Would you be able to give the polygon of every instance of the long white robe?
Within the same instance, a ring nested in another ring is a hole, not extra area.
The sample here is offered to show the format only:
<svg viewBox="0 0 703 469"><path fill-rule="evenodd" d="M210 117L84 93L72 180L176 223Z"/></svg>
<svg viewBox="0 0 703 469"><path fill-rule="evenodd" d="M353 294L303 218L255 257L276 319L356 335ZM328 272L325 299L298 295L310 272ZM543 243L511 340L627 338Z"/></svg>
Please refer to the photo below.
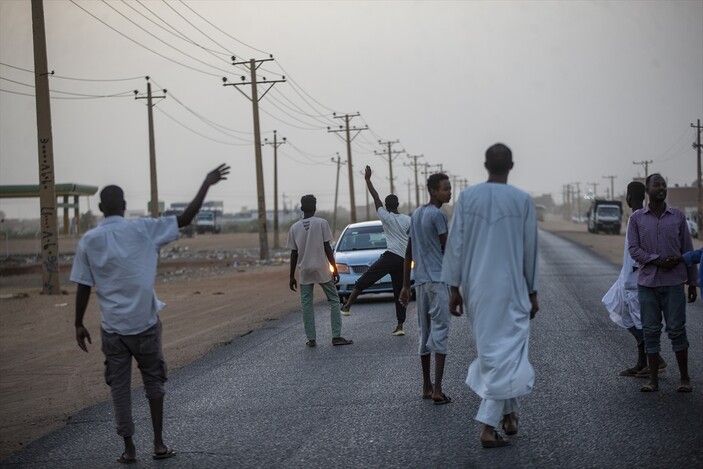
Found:
<svg viewBox="0 0 703 469"><path fill-rule="evenodd" d="M638 264L629 254L627 235L624 243L623 265L618 278L601 300L609 313L611 320L617 325L622 328L628 329L634 327L637 329L642 329L638 296L637 283L637 270Z"/></svg>
<svg viewBox="0 0 703 469"><path fill-rule="evenodd" d="M535 209L530 195L508 184L484 183L472 187L462 192L456 205L450 228L443 261L443 281L452 286L460 286L464 301L464 309L470 321L479 356L470 364L466 384L482 398L497 400L515 398L529 393L534 385L535 373L528 359L528 349L531 305L528 292L537 291L537 225Z"/></svg>

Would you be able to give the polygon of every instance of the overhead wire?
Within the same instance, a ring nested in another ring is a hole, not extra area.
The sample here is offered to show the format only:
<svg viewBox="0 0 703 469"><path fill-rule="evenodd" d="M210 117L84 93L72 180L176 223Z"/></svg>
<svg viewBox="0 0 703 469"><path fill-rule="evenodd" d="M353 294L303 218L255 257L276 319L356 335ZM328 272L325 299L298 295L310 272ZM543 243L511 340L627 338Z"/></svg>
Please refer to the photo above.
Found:
<svg viewBox="0 0 703 469"><path fill-rule="evenodd" d="M284 99L290 103L293 107L289 106L282 102L278 101L281 105L292 111L313 119L322 124L327 126L332 122L332 119L328 118L324 121L320 119L320 116L324 118L328 116L322 115L312 115L307 113L277 88L274 88L272 95L280 95Z"/></svg>
<svg viewBox="0 0 703 469"><path fill-rule="evenodd" d="M163 114L167 117L187 130L201 137L214 142L231 146L250 146L252 143L238 143L228 142L216 139L203 134L195 130L183 123L178 120L159 107L155 107L156 110Z"/></svg>
<svg viewBox="0 0 703 469"><path fill-rule="evenodd" d="M50 93L55 93L62 94L79 97L74 99L93 99L100 98L119 97L132 96L132 90L116 93L105 95L100 95L80 93L70 92L59 90L54 89L50 89ZM6 81L34 89L36 85L31 85L14 80L4 77L0 76L0 80ZM56 99L71 99L69 98L53 97Z"/></svg>
<svg viewBox="0 0 703 469"><path fill-rule="evenodd" d="M53 74L49 74L50 78L62 79L69 80L77 81L94 82L112 82L131 81L145 78L143 76L137 77L122 78L102 79L95 79L83 78L71 77ZM1 62L0 61L0 65L23 71L34 74L34 70L24 68Z"/></svg>
<svg viewBox="0 0 703 469"><path fill-rule="evenodd" d="M217 59L229 64L229 62L216 54L227 55L226 53L216 52L202 46L184 34L180 32L143 4L138 0L137 3L162 22L171 28L173 30L170 30L148 17L138 10L125 0L121 0L123 4L128 7L151 23L177 38L197 47L198 47L211 55Z"/></svg>
<svg viewBox="0 0 703 469"><path fill-rule="evenodd" d="M181 4L182 4L200 18L208 24L217 30L221 33L238 43L250 48L251 49L266 55L271 56L269 53L256 48L232 36L215 25L202 16L193 9L182 0L179 0Z"/></svg>
<svg viewBox="0 0 703 469"><path fill-rule="evenodd" d="M115 32L132 42L154 54L164 59L188 69L199 73L219 78L221 75L202 70L183 63L177 60L160 53L144 45L132 38L113 27L90 12L76 3L75 0L68 0L74 5L96 20Z"/></svg>
<svg viewBox="0 0 703 469"><path fill-rule="evenodd" d="M180 53L193 60L204 65L225 73L229 73L231 70L225 70L208 63L197 58L185 52L163 40L157 36L141 26L124 14L111 5L105 0L101 0L103 4L104 4L124 18L131 23L146 33L160 42Z"/></svg>
<svg viewBox="0 0 703 469"><path fill-rule="evenodd" d="M250 143L253 141L249 140L246 140L238 136L229 134L227 131L233 132L250 136L253 135L253 132L242 131L222 125L205 117L199 113L195 111L181 100L171 91L167 93L170 99L171 98L190 113L200 120L214 129L226 135L236 139ZM152 79L152 80L157 86L161 86L157 82Z"/></svg>

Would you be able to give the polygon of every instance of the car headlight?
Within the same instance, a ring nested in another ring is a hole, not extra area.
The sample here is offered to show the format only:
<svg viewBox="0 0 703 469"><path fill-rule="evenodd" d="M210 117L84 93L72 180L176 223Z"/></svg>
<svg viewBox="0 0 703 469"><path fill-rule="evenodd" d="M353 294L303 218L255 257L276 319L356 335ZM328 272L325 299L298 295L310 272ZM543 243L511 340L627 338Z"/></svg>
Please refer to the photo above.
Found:
<svg viewBox="0 0 703 469"><path fill-rule="evenodd" d="M336 266L337 266L337 270L339 274L349 274L350 272L349 266L345 264L341 264L337 263Z"/></svg>

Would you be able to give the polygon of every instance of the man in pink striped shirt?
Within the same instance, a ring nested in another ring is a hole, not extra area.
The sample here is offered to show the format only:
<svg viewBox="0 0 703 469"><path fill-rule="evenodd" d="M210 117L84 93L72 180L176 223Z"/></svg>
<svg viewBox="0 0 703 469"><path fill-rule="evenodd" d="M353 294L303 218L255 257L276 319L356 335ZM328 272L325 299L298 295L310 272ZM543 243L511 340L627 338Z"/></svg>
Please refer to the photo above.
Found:
<svg viewBox="0 0 703 469"><path fill-rule="evenodd" d="M688 284L688 301L693 302L696 298L697 273L695 267L686 267L681 261L681 255L693 248L685 217L680 211L666 204L667 186L665 179L656 172L646 179L646 189L650 201L646 207L632 214L627 233L630 256L639 263L638 286L638 295L650 376L649 382L640 388L642 392L653 392L658 390L658 381L660 341L663 319L666 324L666 330L676 356L680 377L678 392L692 392L688 370L688 343L685 325L686 294L684 290L684 283Z"/></svg>

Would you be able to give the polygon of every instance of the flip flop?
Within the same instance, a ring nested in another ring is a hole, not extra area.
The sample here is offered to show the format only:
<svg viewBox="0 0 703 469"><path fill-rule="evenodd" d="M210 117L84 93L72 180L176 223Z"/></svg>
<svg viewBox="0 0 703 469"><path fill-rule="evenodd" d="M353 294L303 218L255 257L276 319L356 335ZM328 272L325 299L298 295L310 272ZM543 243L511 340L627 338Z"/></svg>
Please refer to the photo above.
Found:
<svg viewBox="0 0 703 469"><path fill-rule="evenodd" d="M120 457L116 460L118 463L125 464L133 464L137 463L137 459L135 458L127 458L123 452Z"/></svg>
<svg viewBox="0 0 703 469"><path fill-rule="evenodd" d="M635 377L644 369L639 369L632 367L634 368L629 368L620 372L618 376L629 377ZM647 369L646 377L649 377L649 373Z"/></svg>
<svg viewBox="0 0 703 469"><path fill-rule="evenodd" d="M353 344L353 341L342 337L337 337L332 339L332 345L334 346L349 345Z"/></svg>
<svg viewBox="0 0 703 469"><path fill-rule="evenodd" d="M154 460L158 460L167 459L176 456L177 453L172 449L168 448L165 452L161 453L153 453L153 458Z"/></svg>
<svg viewBox="0 0 703 469"><path fill-rule="evenodd" d="M434 400L433 398L433 404L436 405L442 405L450 403L452 400L450 397L444 394L442 395L442 399L438 400Z"/></svg>
<svg viewBox="0 0 703 469"><path fill-rule="evenodd" d="M643 385L640 390L642 392L654 392L658 391L658 385L652 384L653 383L648 383L644 385Z"/></svg>
<svg viewBox="0 0 703 469"><path fill-rule="evenodd" d="M494 431L495 440L489 440L487 441L481 440L482 448L495 448L509 446L510 442L507 440L502 438L498 433Z"/></svg>
<svg viewBox="0 0 703 469"><path fill-rule="evenodd" d="M691 384L687 383L685 383L679 385L676 390L677 392L681 392L685 393L692 392L693 388Z"/></svg>

